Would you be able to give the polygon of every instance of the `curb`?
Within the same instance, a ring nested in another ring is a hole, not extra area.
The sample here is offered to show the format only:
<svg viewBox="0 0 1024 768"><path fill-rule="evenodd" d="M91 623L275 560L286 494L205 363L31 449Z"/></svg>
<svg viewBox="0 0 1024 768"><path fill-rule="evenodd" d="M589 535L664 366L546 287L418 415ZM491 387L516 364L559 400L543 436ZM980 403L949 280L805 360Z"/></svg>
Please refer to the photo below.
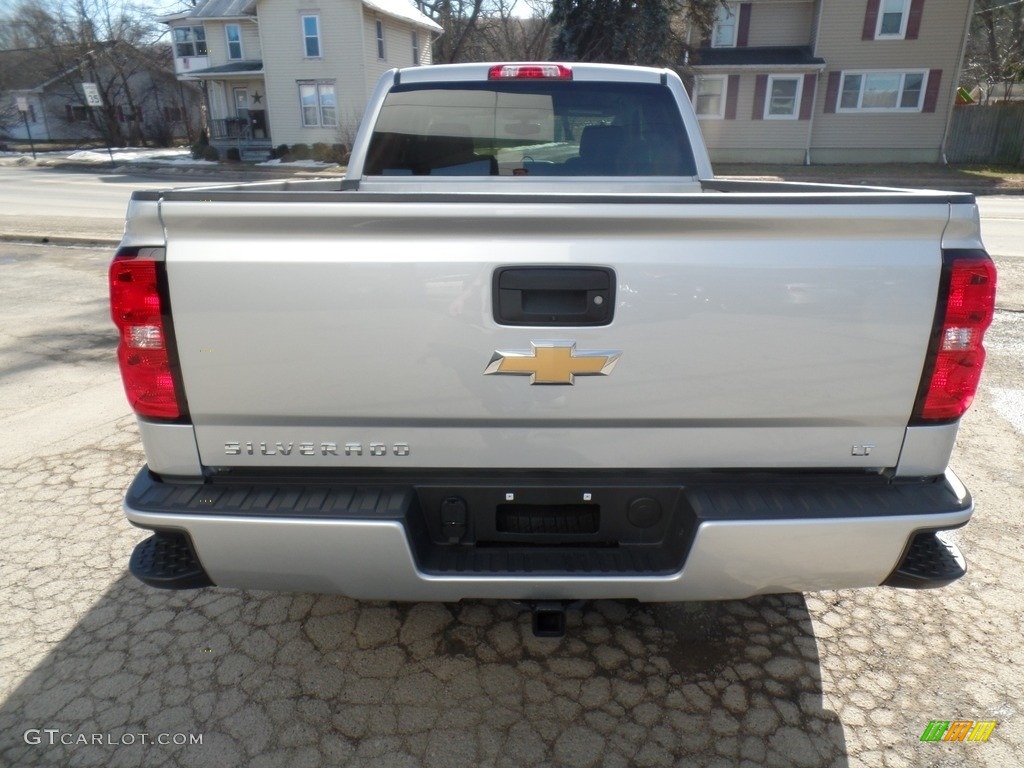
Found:
<svg viewBox="0 0 1024 768"><path fill-rule="evenodd" d="M120 238L114 238L68 235L41 236L36 234L9 232L0 232L0 242L16 244L40 246L46 245L64 247L116 248L120 242Z"/></svg>

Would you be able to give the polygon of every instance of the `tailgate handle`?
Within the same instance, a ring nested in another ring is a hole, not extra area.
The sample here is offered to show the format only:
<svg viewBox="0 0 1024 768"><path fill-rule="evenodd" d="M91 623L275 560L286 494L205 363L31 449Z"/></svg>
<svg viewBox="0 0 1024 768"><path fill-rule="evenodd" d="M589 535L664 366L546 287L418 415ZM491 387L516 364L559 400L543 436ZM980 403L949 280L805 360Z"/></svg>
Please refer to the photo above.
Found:
<svg viewBox="0 0 1024 768"><path fill-rule="evenodd" d="M600 267L502 267L495 270L492 289L495 322L504 325L557 326L586 326L607 325L612 321L616 280L612 269Z"/></svg>

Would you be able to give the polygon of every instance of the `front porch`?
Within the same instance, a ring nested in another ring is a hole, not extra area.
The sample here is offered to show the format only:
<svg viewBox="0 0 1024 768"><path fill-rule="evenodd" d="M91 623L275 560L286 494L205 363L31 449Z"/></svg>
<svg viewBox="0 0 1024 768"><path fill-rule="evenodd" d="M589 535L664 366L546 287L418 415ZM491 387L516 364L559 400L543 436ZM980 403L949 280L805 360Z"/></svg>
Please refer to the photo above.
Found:
<svg viewBox="0 0 1024 768"><path fill-rule="evenodd" d="M193 78L203 81L208 105L208 115L209 143L224 156L231 150L237 150L240 160L257 161L270 159L273 146L266 109L266 90L261 61L249 61L214 67L192 73Z"/></svg>
<svg viewBox="0 0 1024 768"><path fill-rule="evenodd" d="M226 155L229 149L238 149L240 160L247 161L260 161L270 159L273 144L266 128L258 125L252 114L218 119L209 119L209 141L222 155Z"/></svg>

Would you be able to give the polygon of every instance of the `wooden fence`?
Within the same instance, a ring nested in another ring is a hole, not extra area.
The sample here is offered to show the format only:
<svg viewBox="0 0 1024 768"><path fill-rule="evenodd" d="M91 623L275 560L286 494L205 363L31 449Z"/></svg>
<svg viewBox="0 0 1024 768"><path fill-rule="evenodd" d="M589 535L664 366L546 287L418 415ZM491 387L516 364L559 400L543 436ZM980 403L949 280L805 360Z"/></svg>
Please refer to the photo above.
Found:
<svg viewBox="0 0 1024 768"><path fill-rule="evenodd" d="M950 163L972 163L1017 164L1024 163L1024 103L1006 103L986 106L961 106L954 109L947 149L947 158Z"/></svg>

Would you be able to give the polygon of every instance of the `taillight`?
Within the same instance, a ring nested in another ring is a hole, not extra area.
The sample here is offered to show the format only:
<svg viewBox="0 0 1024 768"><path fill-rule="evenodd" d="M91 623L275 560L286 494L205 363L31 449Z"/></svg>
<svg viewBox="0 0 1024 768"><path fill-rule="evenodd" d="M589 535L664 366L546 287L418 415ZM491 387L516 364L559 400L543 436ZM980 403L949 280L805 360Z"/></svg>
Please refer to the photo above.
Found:
<svg viewBox="0 0 1024 768"><path fill-rule="evenodd" d="M489 80L514 79L549 79L572 80L572 70L569 66L557 64L506 64L490 67L488 76Z"/></svg>
<svg viewBox="0 0 1024 768"><path fill-rule="evenodd" d="M159 285L158 262L138 258L138 249L124 249L115 256L109 271L111 311L113 320L119 331L118 359L125 391L132 409L140 416L175 419L184 415L183 399L179 397L172 366L168 338L169 324L164 324L165 309Z"/></svg>
<svg viewBox="0 0 1024 768"><path fill-rule="evenodd" d="M954 420L962 416L973 402L979 383L985 358L982 336L992 322L995 305L996 273L994 264L983 250L951 250L944 252L944 267L939 296L939 307L922 381L914 411L915 422L920 424Z"/></svg>

